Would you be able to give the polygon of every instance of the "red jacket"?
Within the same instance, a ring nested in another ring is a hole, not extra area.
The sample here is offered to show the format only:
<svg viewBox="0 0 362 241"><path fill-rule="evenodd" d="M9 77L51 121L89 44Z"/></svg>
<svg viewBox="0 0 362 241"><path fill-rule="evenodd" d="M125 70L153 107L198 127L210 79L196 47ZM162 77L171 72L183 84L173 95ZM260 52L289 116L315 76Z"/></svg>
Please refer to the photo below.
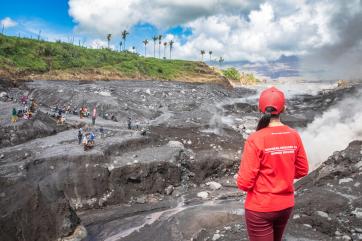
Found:
<svg viewBox="0 0 362 241"><path fill-rule="evenodd" d="M305 151L300 137L296 130L284 125L284 126L267 127L256 132L249 136L245 143L237 179L237 186L242 190L247 191L247 195L245 203L245 208L252 211L265 212L277 211L294 206L294 189L293 184L294 180L302 177L308 175L308 163Z"/></svg>

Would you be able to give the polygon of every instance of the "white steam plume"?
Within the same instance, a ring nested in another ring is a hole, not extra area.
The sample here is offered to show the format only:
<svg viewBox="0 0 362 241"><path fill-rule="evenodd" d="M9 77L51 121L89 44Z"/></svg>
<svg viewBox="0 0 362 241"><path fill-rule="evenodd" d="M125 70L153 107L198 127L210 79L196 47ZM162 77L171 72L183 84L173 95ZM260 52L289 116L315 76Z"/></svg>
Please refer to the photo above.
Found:
<svg viewBox="0 0 362 241"><path fill-rule="evenodd" d="M315 169L330 156L336 151L339 151L345 149L351 141L362 139L362 109L361 105L362 101L362 91L360 91L356 94L343 100L326 112L321 116L317 118L303 130L301 131L301 135L309 160L311 171Z"/></svg>

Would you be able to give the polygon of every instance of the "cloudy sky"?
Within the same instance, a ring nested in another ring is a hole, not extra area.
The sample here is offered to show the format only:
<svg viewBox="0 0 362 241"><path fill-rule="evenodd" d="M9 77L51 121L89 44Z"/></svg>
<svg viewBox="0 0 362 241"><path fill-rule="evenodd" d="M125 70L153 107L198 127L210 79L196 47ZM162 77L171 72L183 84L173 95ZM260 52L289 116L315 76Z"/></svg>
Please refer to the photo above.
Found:
<svg viewBox="0 0 362 241"><path fill-rule="evenodd" d="M163 34L164 41L175 40L174 58L200 60L200 50L213 51L213 60L221 56L228 62L238 63L244 61L263 63L277 60L284 56L296 56L300 61L301 70L330 78L338 78L348 75L348 78L360 77L362 73L360 66L362 58L362 0L271 0L267 1L257 0L104 0L59 0L55 1L39 0L13 0L3 1L0 11L0 20L6 34L28 36L36 36L41 29L43 38L52 41L59 39L66 41L74 36L76 42L81 42L93 47L106 45L105 36L109 33L113 34L112 47L119 48L121 30L127 29L130 33L126 47L136 46L139 51L143 49L141 40L150 39L154 35ZM153 46L151 42L148 53L152 53Z"/></svg>

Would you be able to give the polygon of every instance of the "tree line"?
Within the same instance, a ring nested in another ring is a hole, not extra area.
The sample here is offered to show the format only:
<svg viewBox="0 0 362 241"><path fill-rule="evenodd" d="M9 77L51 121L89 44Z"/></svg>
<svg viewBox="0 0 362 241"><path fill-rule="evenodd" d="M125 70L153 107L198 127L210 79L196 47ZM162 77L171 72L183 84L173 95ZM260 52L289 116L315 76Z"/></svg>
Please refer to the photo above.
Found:
<svg viewBox="0 0 362 241"><path fill-rule="evenodd" d="M166 55L167 47L169 48L169 59L172 59L172 53L174 42L173 40L167 41L162 42L163 36L164 35L155 35L151 38L153 42L153 57L156 58L156 45L158 45L158 58L161 58L161 46L163 45L164 49L163 50L163 59L167 59ZM125 30L121 32L121 41L119 42L120 50L121 52L122 50L122 45L123 47L123 51L126 51L126 40L129 33L127 30ZM144 55L146 58L147 54L147 45L151 42L147 39L146 39L142 41L142 42L144 46ZM107 34L106 38L108 42L108 48L110 48L110 42L112 38L112 34ZM205 50L200 50L201 56L201 60L203 63L204 59L204 56L206 52ZM218 61L221 67L224 61L224 57L219 57ZM212 57L213 51L209 50L209 61L212 62ZM136 47L132 45L132 51L135 52Z"/></svg>
<svg viewBox="0 0 362 241"><path fill-rule="evenodd" d="M169 59L173 58L172 57L172 53L174 42L173 40L168 41L162 41L163 37L163 35L156 35L152 37L153 43L153 55L156 59L156 46L158 43L158 58L161 58L161 46L163 45L164 49L163 54L163 58L166 59L166 52L169 48ZM121 32L121 41L119 42L120 50L121 52L122 50L122 45L123 47L123 51L126 51L126 43L127 37L130 33L126 30L125 30ZM147 54L147 47L150 42L148 39L146 39L142 41L142 42L144 46L144 55L146 58ZM112 34L107 34L106 38L108 43L108 48L110 48L110 42L112 38ZM132 45L132 51L135 52L136 47Z"/></svg>

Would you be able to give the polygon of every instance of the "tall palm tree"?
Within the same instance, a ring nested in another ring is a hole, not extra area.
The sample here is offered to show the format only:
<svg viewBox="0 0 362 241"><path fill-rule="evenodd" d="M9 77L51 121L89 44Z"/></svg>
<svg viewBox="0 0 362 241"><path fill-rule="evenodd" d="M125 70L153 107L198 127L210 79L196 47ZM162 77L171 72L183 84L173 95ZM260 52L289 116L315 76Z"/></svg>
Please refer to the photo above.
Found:
<svg viewBox="0 0 362 241"><path fill-rule="evenodd" d="M134 46L132 46L132 50L134 54L135 52L136 47Z"/></svg>
<svg viewBox="0 0 362 241"><path fill-rule="evenodd" d="M170 58L171 60L171 55L173 47L174 42L172 39L169 43L170 53Z"/></svg>
<svg viewBox="0 0 362 241"><path fill-rule="evenodd" d="M164 59L166 59L166 48L168 44L169 43L165 42L163 43L164 47Z"/></svg>
<svg viewBox="0 0 362 241"><path fill-rule="evenodd" d="M203 61L203 57L205 53L205 50L201 50L200 52L202 57L202 61Z"/></svg>
<svg viewBox="0 0 362 241"><path fill-rule="evenodd" d="M110 43L112 36L112 34L107 34L107 38L106 36L108 43L108 50L110 47Z"/></svg>
<svg viewBox="0 0 362 241"><path fill-rule="evenodd" d="M222 64L224 61L224 60L221 56L219 59L220 69L222 65Z"/></svg>
<svg viewBox="0 0 362 241"><path fill-rule="evenodd" d="M145 46L145 56L146 58L147 49L147 45L149 42L146 38L143 42L143 43Z"/></svg>
<svg viewBox="0 0 362 241"><path fill-rule="evenodd" d="M156 36L153 36L152 40L154 41L154 59L156 55L156 54L155 50L156 52L156 43L158 39L158 36L154 35Z"/></svg>
<svg viewBox="0 0 362 241"><path fill-rule="evenodd" d="M129 32L126 31L128 30L123 30L125 31L121 31L123 32L121 33L124 44L124 51L126 48L126 39L128 34L129 36Z"/></svg>
<svg viewBox="0 0 362 241"><path fill-rule="evenodd" d="M210 50L209 52L210 60L211 63L211 58L213 57L211 57L213 53L214 52Z"/></svg>
<svg viewBox="0 0 362 241"><path fill-rule="evenodd" d="M123 43L121 40L119 44L120 46L120 53L122 51L122 47Z"/></svg>
<svg viewBox="0 0 362 241"><path fill-rule="evenodd" d="M160 51L162 50L160 50L162 42L162 37L164 36L160 35L158 36L159 44L159 59L160 57L161 52L160 54Z"/></svg>

